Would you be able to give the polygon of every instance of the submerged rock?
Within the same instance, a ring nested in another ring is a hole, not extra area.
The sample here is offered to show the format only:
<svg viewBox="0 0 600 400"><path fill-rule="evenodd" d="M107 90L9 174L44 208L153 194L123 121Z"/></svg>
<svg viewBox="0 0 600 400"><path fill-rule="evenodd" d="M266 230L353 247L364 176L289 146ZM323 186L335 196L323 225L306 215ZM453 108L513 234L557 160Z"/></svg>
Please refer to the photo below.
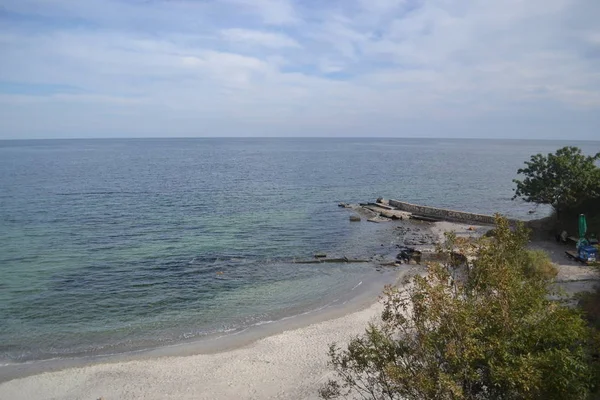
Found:
<svg viewBox="0 0 600 400"><path fill-rule="evenodd" d="M356 215L353 215L349 217L349 220L352 222L359 222L361 221L361 217Z"/></svg>
<svg viewBox="0 0 600 400"><path fill-rule="evenodd" d="M413 248L409 247L401 247L400 249L400 253L398 254L396 258L401 261L405 262L416 261L414 262L419 263L421 262L422 252Z"/></svg>

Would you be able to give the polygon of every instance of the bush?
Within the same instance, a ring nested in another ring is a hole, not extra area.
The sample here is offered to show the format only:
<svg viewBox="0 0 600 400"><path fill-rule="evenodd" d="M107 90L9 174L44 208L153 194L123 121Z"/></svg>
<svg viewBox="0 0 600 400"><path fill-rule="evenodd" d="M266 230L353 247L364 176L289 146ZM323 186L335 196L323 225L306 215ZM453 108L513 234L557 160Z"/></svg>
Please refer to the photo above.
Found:
<svg viewBox="0 0 600 400"><path fill-rule="evenodd" d="M525 275L529 278L537 279L550 280L555 278L558 272L556 268L547 254L547 253L541 250L528 250L527 254L529 258L528 263L525 265L524 270Z"/></svg>
<svg viewBox="0 0 600 400"><path fill-rule="evenodd" d="M593 390L594 395L591 397L594 399L600 399L600 286L596 286L596 290L590 293L586 292L579 294L579 306L590 326L593 330L594 334L592 338L590 347L594 349L592 356L593 375L594 377L593 382L595 382Z"/></svg>
<svg viewBox="0 0 600 400"><path fill-rule="evenodd" d="M495 237L496 235L496 231L495 229L491 229L487 231L484 235L484 237L489 237L487 238Z"/></svg>
<svg viewBox="0 0 600 400"><path fill-rule="evenodd" d="M594 292L589 293L587 292L581 293L579 296L579 306L583 311L586 318L591 325L597 329L600 329L600 286L597 286Z"/></svg>
<svg viewBox="0 0 600 400"><path fill-rule="evenodd" d="M549 260L542 253L525 250L529 234L522 225L513 231L505 219L497 219L496 238L480 240L476 246L477 257L464 268L450 263L430 265L428 276L415 276L406 289L388 287L385 292L382 322L368 326L365 335L354 338L344 350L333 344L330 349L330 362L339 379L330 381L320 392L322 397L329 398L351 395L374 399L586 399L592 388L592 371L589 348L590 330L577 311L548 300L548 287L555 272ZM448 241L439 251L456 251L456 244L449 235Z"/></svg>

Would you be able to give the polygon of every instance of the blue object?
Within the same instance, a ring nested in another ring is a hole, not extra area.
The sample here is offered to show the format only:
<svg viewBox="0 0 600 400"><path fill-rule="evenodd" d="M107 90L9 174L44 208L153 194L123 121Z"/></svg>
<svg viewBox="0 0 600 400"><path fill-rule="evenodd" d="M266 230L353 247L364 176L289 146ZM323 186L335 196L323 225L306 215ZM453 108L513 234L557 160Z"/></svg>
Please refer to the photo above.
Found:
<svg viewBox="0 0 600 400"><path fill-rule="evenodd" d="M596 247L592 246L581 246L579 249L578 254L579 258L584 261L589 262L595 262L598 258L598 251Z"/></svg>

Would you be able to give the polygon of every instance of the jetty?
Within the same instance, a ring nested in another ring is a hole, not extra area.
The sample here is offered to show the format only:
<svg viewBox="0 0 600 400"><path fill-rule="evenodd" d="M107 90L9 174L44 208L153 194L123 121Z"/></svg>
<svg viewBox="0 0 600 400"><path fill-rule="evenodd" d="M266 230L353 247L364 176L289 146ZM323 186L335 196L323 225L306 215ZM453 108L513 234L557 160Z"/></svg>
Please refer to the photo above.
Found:
<svg viewBox="0 0 600 400"><path fill-rule="evenodd" d="M495 224L495 216L448 209L414 204L398 200L378 198L375 203L362 203L355 205L340 203L340 207L344 207L352 209L358 213L366 216L368 221L373 222L384 222L392 220L405 219L411 219L428 222L446 221L459 223L483 225L489 225L491 226ZM508 219L511 224L515 224L520 221L514 219Z"/></svg>

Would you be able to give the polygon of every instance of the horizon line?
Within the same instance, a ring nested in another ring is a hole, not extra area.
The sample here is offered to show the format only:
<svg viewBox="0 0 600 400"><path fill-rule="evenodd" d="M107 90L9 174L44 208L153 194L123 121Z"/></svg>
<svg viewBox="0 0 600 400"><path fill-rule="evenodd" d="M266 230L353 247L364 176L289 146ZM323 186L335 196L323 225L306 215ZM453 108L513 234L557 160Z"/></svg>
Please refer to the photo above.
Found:
<svg viewBox="0 0 600 400"><path fill-rule="evenodd" d="M379 136L374 137L364 136L176 136L172 137L152 136L144 136L136 137L67 137L45 138L0 138L0 142L11 141L41 141L64 140L157 140L172 139L176 140L203 139L370 139L377 140L381 139L436 140L484 140L497 141L501 140L524 141L545 141L568 142L600 142L600 139L566 139L544 138L487 138L465 137L423 137Z"/></svg>

